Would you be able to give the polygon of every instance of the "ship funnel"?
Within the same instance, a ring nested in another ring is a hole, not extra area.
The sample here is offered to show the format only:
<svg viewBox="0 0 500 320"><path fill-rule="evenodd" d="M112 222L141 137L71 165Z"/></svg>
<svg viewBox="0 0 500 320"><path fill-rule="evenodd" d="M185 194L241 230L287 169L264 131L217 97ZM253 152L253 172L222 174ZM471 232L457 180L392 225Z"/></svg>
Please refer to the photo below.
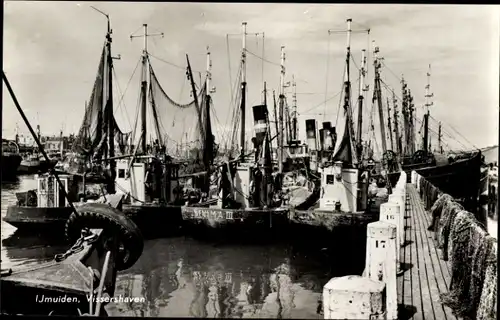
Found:
<svg viewBox="0 0 500 320"><path fill-rule="evenodd" d="M316 120L314 119L307 119L305 123L306 127L307 142L308 148L309 150L313 151L317 150L317 146L316 127Z"/></svg>
<svg viewBox="0 0 500 320"><path fill-rule="evenodd" d="M331 133L332 126L330 121L326 121L328 122L323 122L323 150L331 150L333 147L333 143Z"/></svg>
<svg viewBox="0 0 500 320"><path fill-rule="evenodd" d="M254 128L255 134L255 144L254 146L257 150L256 156L260 154L265 137L266 139L267 127L267 105L258 105L253 107Z"/></svg>

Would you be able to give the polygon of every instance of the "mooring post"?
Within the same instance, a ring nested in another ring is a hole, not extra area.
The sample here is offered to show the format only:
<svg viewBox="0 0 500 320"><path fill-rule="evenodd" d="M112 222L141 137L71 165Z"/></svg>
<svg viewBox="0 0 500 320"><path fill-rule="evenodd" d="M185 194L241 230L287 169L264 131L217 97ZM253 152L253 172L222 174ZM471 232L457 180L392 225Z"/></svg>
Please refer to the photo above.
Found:
<svg viewBox="0 0 500 320"><path fill-rule="evenodd" d="M398 222L397 220L398 225L399 241L401 247L404 243L404 225L406 209L406 203L403 197L402 192L398 189L394 189L399 191L390 195L389 196L388 203L394 203L398 205L399 207Z"/></svg>
<svg viewBox="0 0 500 320"><path fill-rule="evenodd" d="M381 205L380 210L380 217L379 222L384 222L392 224L396 227L396 232L395 245L396 251L395 255L396 267L398 274L400 270L400 250L401 246L400 241L401 235L400 237L401 232L400 223L401 217L400 204L393 202L388 202Z"/></svg>
<svg viewBox="0 0 500 320"><path fill-rule="evenodd" d="M348 276L332 278L323 288L323 303L324 319L339 319L380 320L385 319L385 288L386 286L384 282L363 277L356 275L348 275Z"/></svg>
<svg viewBox="0 0 500 320"><path fill-rule="evenodd" d="M397 225L383 221L378 221L368 224L367 229L367 252L365 269L367 277L376 281L384 281L386 288L386 315L388 320L393 320L397 319L397 289L396 276L397 238ZM391 204L395 207L398 205Z"/></svg>

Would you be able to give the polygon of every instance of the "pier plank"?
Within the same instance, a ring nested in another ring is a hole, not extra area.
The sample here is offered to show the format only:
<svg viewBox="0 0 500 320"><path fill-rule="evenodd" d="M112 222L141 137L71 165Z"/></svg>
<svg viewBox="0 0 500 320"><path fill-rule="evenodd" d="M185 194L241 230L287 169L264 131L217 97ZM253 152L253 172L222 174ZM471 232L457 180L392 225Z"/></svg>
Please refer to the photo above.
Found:
<svg viewBox="0 0 500 320"><path fill-rule="evenodd" d="M434 251L439 259L439 263L441 267L441 270L446 280L446 284L448 285L451 278L451 274L450 267L447 262L440 258L442 257L441 253L439 249L438 248L436 240L434 238L434 232L427 231L427 229L426 229L427 233L431 235L432 235L432 240L434 243ZM424 211L425 214L423 216L426 226L426 228L430 225L432 220L432 218L428 212ZM415 195L419 203L422 203L420 199L419 198L417 191L415 189Z"/></svg>
<svg viewBox="0 0 500 320"><path fill-rule="evenodd" d="M423 273L427 286L427 290L426 294L429 298L428 305L430 306L431 310L424 310L424 314L433 312L435 319L447 319L444 308L440 302L440 290L438 282L441 284L441 290L445 290L446 286L444 285L444 281L441 275L436 272L439 267L439 263L432 260L432 253L434 243L429 244L427 232L427 227L422 220L425 213L422 206L419 206L416 201L415 197L411 197L412 212L414 216L414 220L419 231L417 237L417 246L420 248L419 255L423 261ZM427 308L427 307L424 303L424 307Z"/></svg>
<svg viewBox="0 0 500 320"><path fill-rule="evenodd" d="M421 232L422 246L427 264L428 277L431 293L431 301L434 307L434 311L437 319L456 319L450 308L440 303L440 294L443 293L448 292L448 286L451 280L447 264L443 267L441 263L446 262L439 258L438 251L432 232L428 231L427 228L430 224L429 215L425 210L419 199L415 189L411 186L414 189L410 196L414 213Z"/></svg>
<svg viewBox="0 0 500 320"><path fill-rule="evenodd" d="M401 283L401 300L398 302L403 305L413 305L412 292L412 276L410 267L411 267L412 260L410 244L411 244L411 221L408 215L408 202L409 201L405 200L405 211L403 215L404 221L404 235L404 244L402 248L401 247L402 266L404 272L402 277L398 277L398 283Z"/></svg>
<svg viewBox="0 0 500 320"><path fill-rule="evenodd" d="M420 237L422 231L417 221L414 201L411 202L410 211L412 227L415 242L411 244L415 247L416 254L415 261L414 269L416 265L418 276L417 281L420 287L421 303L420 309L417 310L417 314L421 314L424 319L435 319L434 309L431 301L432 299L429 289L429 284L427 274L426 266L424 258L424 253ZM417 305L417 309L419 308Z"/></svg>
<svg viewBox="0 0 500 320"><path fill-rule="evenodd" d="M412 306L416 309L414 314L409 318L412 319L419 320L424 319L422 312L423 306L421 283L419 272L419 263L417 253L415 223L414 224L413 214L411 210L411 204L408 211L408 232L410 236L410 242L408 246L410 247L410 259L409 266L411 266L410 273L411 271L411 288Z"/></svg>

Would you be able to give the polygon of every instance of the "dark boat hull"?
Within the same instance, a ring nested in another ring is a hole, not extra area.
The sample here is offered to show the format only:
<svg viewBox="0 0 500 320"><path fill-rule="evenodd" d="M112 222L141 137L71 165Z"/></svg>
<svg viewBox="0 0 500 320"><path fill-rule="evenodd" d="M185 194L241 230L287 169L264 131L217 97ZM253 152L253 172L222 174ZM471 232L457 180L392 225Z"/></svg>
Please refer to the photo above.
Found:
<svg viewBox="0 0 500 320"><path fill-rule="evenodd" d="M456 199L462 199L464 203L475 203L478 198L480 189L481 171L482 161L480 152L478 152L468 159L461 159L449 164L433 166L422 164L404 165L403 170L407 173L408 183L411 178L411 172L415 171L420 175L426 178L431 183L442 191L449 194ZM399 177L400 172L388 174L393 186Z"/></svg>
<svg viewBox="0 0 500 320"><path fill-rule="evenodd" d="M54 168L57 163L57 160L51 160L47 162L47 161L44 160L39 162L39 164L35 165L25 165L21 163L18 167L18 172L21 174L32 174L42 172L42 173Z"/></svg>
<svg viewBox="0 0 500 320"><path fill-rule="evenodd" d="M3 220L13 226L17 228L19 233L35 233L39 234L48 233L52 233L63 234L66 222L73 211L68 207L40 207L12 205L7 208L7 213ZM139 205L123 204L122 209L123 213L133 221L139 228L145 237L152 237L174 235L179 230L182 225L181 211L179 206L175 206L155 204L143 204Z"/></svg>
<svg viewBox="0 0 500 320"><path fill-rule="evenodd" d="M285 208L262 209L258 208L238 209L227 209L185 206L181 208L182 218L189 234L199 237L207 237L240 238L248 238L255 242L260 238L268 238L269 235L278 235L288 227L289 221L289 210Z"/></svg>
<svg viewBox="0 0 500 320"><path fill-rule="evenodd" d="M2 180L5 180L10 179L15 177L17 173L17 170L22 160L21 156L17 154L2 154L0 167L1 167Z"/></svg>

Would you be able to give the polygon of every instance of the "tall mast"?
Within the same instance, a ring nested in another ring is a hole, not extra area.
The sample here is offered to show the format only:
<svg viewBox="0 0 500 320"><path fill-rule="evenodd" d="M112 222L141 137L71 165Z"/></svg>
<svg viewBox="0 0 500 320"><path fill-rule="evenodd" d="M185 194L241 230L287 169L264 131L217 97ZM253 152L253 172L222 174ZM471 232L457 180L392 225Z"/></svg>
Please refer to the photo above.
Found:
<svg viewBox="0 0 500 320"><path fill-rule="evenodd" d="M196 91L195 83L193 78L192 71L189 59L187 54L186 53L187 67L187 71L188 79L190 82L193 97L196 110L201 110L199 105L198 96L197 92ZM202 121L202 112L197 112L198 116L198 120L200 131L201 137L204 141L206 139L205 134L205 132L203 126L204 121Z"/></svg>
<svg viewBox="0 0 500 320"><path fill-rule="evenodd" d="M105 158L113 158L115 154L114 153L115 149L114 142L114 132L113 101L113 59L120 59L120 55L113 57L111 52L112 32L109 15L92 6L92 8L106 17L107 21L106 48L106 54L107 74L104 75L107 93L105 96L107 100L103 102L105 107L104 120L106 121L107 133L107 141ZM116 174L115 170L116 166L116 161L113 159L109 163L109 168L111 172L111 177L114 181ZM114 184L109 184L108 189L108 193L114 193Z"/></svg>
<svg viewBox="0 0 500 320"><path fill-rule="evenodd" d="M141 93L141 137L142 149L144 153L147 151L147 94L148 74L149 76L148 67L148 53L147 38L153 36L164 36L163 33L152 34L148 34L147 29L147 24L143 24L143 28L144 32L143 35L131 35L130 38L131 39L138 37L144 37L144 45L142 57L142 70Z"/></svg>
<svg viewBox="0 0 500 320"><path fill-rule="evenodd" d="M108 72L107 79L108 91L106 104L106 110L107 128L108 142L107 153L109 158L113 158L115 149L114 142L114 130L113 103L113 88L112 77L113 59L111 51L111 47L112 39L111 37L112 31L110 27L110 22L108 18L106 42L107 54ZM114 177L116 164L115 160L111 160L109 164L113 177Z"/></svg>
<svg viewBox="0 0 500 320"><path fill-rule="evenodd" d="M373 41L374 47L374 60L375 80L374 97L377 101L378 105L380 125L381 135L383 154L385 154L387 150L386 139L384 119L382 101L380 83L380 72L379 70L381 66L380 59L378 56L379 51L379 47L375 45L375 41Z"/></svg>
<svg viewBox="0 0 500 320"><path fill-rule="evenodd" d="M279 148L279 123L277 113L277 106L275 92L273 89L273 101L274 105L273 105L275 129L276 131L277 140L278 150ZM278 151L278 156L279 154L279 149Z"/></svg>
<svg viewBox="0 0 500 320"><path fill-rule="evenodd" d="M279 103L279 109L278 132L278 164L280 174L283 170L283 157L284 131L283 124L285 96L284 97L285 79L285 57L284 46L281 46L281 69L280 80Z"/></svg>
<svg viewBox="0 0 500 320"><path fill-rule="evenodd" d="M402 86L402 95L403 99L402 103L403 125L404 126L403 130L404 144L403 153L406 157L410 155L409 148L409 136L408 115L409 117L408 110L408 94L407 85L405 81L403 75L401 80Z"/></svg>
<svg viewBox="0 0 500 320"><path fill-rule="evenodd" d="M396 144L396 153L401 156L401 141L399 129L398 113L397 104L397 100L394 91L393 92L393 113L394 129Z"/></svg>
<svg viewBox="0 0 500 320"><path fill-rule="evenodd" d="M361 159L362 153L362 116L363 108L364 92L368 90L365 88L364 81L366 74L366 57L365 55L366 51L364 48L361 53L361 59L360 80L359 85L358 108L358 115L357 132L356 145L357 147L358 159Z"/></svg>
<svg viewBox="0 0 500 320"><path fill-rule="evenodd" d="M426 95L425 93L426 102L425 104L426 110L425 108L426 113L424 115L424 130L423 145L423 149L428 152L428 133L429 111L429 107L433 105L433 102L430 101L430 98L433 97L433 93L430 93L430 83L431 69L431 65L429 64L427 75L427 84L425 88Z"/></svg>
<svg viewBox="0 0 500 320"><path fill-rule="evenodd" d="M415 146L414 125L414 110L413 97L411 94L411 90L409 90L408 103L408 111L409 131L409 137L410 135L409 144L409 150L410 154L414 154L415 152Z"/></svg>
<svg viewBox="0 0 500 320"><path fill-rule="evenodd" d="M346 126L345 130L349 133L349 143L351 148L356 145L352 115L351 102L351 93L350 72L351 46L350 48L352 28L351 27L352 19L347 19L347 35L346 54L346 58L344 86L345 93L344 94L344 110L346 118ZM358 160L357 159L357 152L354 152L352 159L352 164L357 165Z"/></svg>
<svg viewBox="0 0 500 320"><path fill-rule="evenodd" d="M392 130L391 121L391 111L390 107L389 98L387 97L388 120L388 124L389 136L390 140L391 150L394 150L394 146Z"/></svg>
<svg viewBox="0 0 500 320"><path fill-rule="evenodd" d="M264 85L262 95L263 93L262 100L262 104L267 106L267 89L266 82L264 82Z"/></svg>
<svg viewBox="0 0 500 320"><path fill-rule="evenodd" d="M293 74L292 78L293 96L292 115L292 135L291 140L298 140L298 135L297 116L297 99L296 86L296 82Z"/></svg>
<svg viewBox="0 0 500 320"><path fill-rule="evenodd" d="M441 131L442 129L441 122L439 122L438 133L438 151L439 153L443 153L442 142L442 131Z"/></svg>
<svg viewBox="0 0 500 320"><path fill-rule="evenodd" d="M245 151L245 125L246 93L246 37L247 33L246 29L247 23L243 21L242 26L242 50L241 57L242 71L241 94L241 126L240 141L241 157L244 157Z"/></svg>

